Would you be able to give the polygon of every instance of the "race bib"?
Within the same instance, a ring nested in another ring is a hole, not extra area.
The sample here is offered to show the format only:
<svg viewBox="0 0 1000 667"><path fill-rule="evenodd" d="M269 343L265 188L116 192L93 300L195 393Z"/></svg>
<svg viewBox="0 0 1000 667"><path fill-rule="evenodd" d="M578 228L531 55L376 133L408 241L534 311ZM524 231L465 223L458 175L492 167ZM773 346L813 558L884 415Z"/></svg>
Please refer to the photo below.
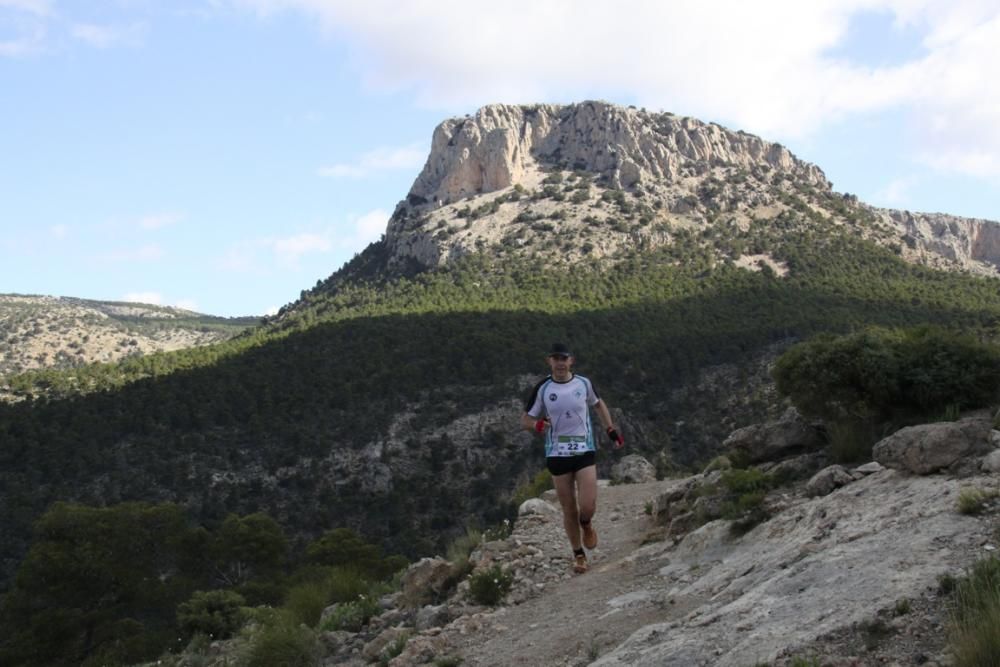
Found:
<svg viewBox="0 0 1000 667"><path fill-rule="evenodd" d="M586 437L584 436L559 436L555 443L550 456L560 457L571 456L582 454L588 451Z"/></svg>

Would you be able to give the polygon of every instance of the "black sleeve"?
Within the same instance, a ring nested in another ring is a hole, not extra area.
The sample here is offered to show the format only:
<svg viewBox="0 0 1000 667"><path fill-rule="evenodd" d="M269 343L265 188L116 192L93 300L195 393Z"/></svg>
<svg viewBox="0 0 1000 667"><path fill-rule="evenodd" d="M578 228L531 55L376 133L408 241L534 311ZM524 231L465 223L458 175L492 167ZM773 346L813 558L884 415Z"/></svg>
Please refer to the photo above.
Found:
<svg viewBox="0 0 1000 667"><path fill-rule="evenodd" d="M548 380L548 376L539 381L532 389L529 395L525 404L524 411L527 412L531 409L532 406L535 402L540 387Z"/></svg>

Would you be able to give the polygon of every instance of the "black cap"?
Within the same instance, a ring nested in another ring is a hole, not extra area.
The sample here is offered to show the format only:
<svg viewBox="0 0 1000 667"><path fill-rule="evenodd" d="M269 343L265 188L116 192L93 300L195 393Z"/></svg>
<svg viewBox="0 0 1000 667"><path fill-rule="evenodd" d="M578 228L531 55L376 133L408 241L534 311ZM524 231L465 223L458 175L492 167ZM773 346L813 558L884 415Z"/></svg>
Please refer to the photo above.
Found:
<svg viewBox="0 0 1000 667"><path fill-rule="evenodd" d="M573 356L568 346L562 343L557 342L553 343L548 353L548 356L554 356L558 355L565 356Z"/></svg>

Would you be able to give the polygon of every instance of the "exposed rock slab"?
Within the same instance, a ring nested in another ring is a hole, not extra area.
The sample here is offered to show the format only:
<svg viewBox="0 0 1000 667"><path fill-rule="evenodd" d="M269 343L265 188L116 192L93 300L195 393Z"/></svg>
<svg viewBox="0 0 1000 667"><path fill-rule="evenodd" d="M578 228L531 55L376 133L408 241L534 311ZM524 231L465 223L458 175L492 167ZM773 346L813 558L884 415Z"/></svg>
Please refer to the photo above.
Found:
<svg viewBox="0 0 1000 667"><path fill-rule="evenodd" d="M872 474L831 494L795 505L737 540L732 538L725 522L713 522L688 535L675 550L657 545L646 548L645 558L661 558L666 597L679 607L692 600L698 606L686 615L643 628L594 665L684 666L699 665L738 666L773 660L780 651L805 644L830 631L870 618L886 601L910 597L936 582L939 575L953 570L959 554L973 538L976 520L956 513L959 482L938 477L913 478L894 470Z"/></svg>

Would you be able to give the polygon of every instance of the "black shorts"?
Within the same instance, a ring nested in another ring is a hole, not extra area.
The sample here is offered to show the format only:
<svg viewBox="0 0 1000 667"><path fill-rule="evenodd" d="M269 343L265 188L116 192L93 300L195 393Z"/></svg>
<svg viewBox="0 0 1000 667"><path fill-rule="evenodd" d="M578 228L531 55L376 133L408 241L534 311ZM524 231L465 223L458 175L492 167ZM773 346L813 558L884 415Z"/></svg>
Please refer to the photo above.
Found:
<svg viewBox="0 0 1000 667"><path fill-rule="evenodd" d="M547 468L553 476L557 476L578 471L582 469L596 464L596 452L590 451L580 455L561 457L546 457L546 464Z"/></svg>

